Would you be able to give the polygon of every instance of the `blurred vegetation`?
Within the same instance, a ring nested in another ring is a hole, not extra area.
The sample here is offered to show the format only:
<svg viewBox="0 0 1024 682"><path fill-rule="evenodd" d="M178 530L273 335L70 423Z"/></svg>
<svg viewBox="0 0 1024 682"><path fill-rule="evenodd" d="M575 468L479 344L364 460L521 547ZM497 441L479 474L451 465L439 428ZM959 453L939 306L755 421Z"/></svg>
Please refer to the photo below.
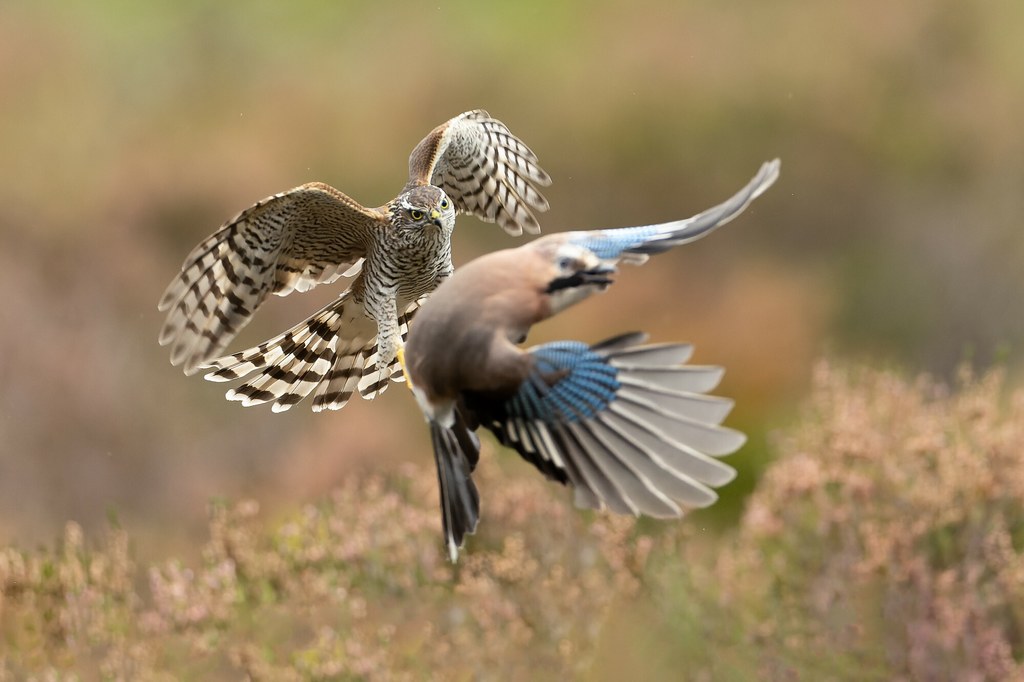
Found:
<svg viewBox="0 0 1024 682"><path fill-rule="evenodd" d="M103 596L102 617L124 623L123 642L155 642L140 613L161 613L139 578L153 565L173 584L167 557L217 583L204 543L209 499L259 500L260 520L237 518L262 553L308 500L331 500L332 490L430 460L423 420L403 390L331 415L240 408L221 399L223 388L180 375L154 341L161 322L154 303L190 248L233 214L262 197L310 180L327 181L368 205L381 204L403 186L408 152L433 126L466 109L485 107L530 144L554 179L544 231L642 224L690 215L730 195L769 157L783 158L782 180L738 221L710 238L623 274L611 292L537 329L533 341L570 337L589 341L640 328L657 340L693 341L699 362L728 367L721 393L738 401L729 423L751 434L750 444L730 460L741 472L714 509L662 533L693 543L684 561L666 552L663 573L644 568L641 581L657 600L622 599L596 640L570 635L574 651L590 650L607 670L640 656L668 678L679 670L712 670L716 679L758 670L745 651L781 673L795 666L808 634L766 621L753 594L737 598L742 614L690 596L708 575L684 569L692 552L716 555L733 532L746 537L751 512L767 494L775 431L810 419L796 410L822 354L956 381L957 366L1002 364L1012 385L1020 375L1024 288L1024 135L1024 56L1019 37L1024 5L1013 0L832 3L779 2L522 2L501 7L475 3L149 2L42 0L0 4L0 311L0 548L55 567L68 557L41 549L71 521L88 537L101 537L113 512L120 521L111 538L131 537L131 551L102 546L75 550ZM238 672L243 657L288 669L298 648L241 653L245 641L264 647L256 620L262 617L326 637L302 640L319 655L349 638L346 622L289 611L293 592L274 584L264 605L238 577L240 596L200 622L169 626L179 652L216 630L231 640L209 670ZM271 302L235 343L243 348L287 328L336 294L330 288ZM21 661L9 676L74 659L164 671L163 659L142 659L109 638L89 644L79 630L79 648L52 661ZM456 263L516 243L499 230L462 217L454 243ZM852 670L876 661L878 629L846 640L828 628L818 642ZM506 453L493 453L481 465L526 486L564 506L562 493ZM700 662L719 648L700 649L705 627L736 635L721 642L736 670L664 656L659 643ZM853 586L906 599L924 609L919 583L887 583L877 576ZM794 597L786 611L798 625L821 613ZM52 574L41 588L56 600L42 610L57 618L63 599ZM929 655L942 637L926 633L906 646ZM1008 495L1004 503L978 502L983 520L1019 500ZM68 625L40 622L35 636L60 638ZM818 558L800 574L840 570ZM760 564L740 581L773 580ZM491 516L494 547L510 534ZM960 582L941 586L960 610ZM455 589L436 576L426 580L431 590ZM821 467L832 447L807 452ZM433 536L417 544L433 562ZM750 624L768 633L750 644ZM374 620L384 630L403 615ZM0 619L9 630L9 594Z"/></svg>
<svg viewBox="0 0 1024 682"><path fill-rule="evenodd" d="M653 611L672 632L665 640L683 643L676 663L709 672L708 679L955 680L1024 680L1024 462L1019 455L1024 444L1024 391L1006 389L1004 371L995 371L975 380L965 371L955 392L927 377L909 382L892 373L863 368L841 369L822 363L816 368L814 395L798 426L781 439L779 460L770 467L751 499L739 529L712 558L688 552L690 575L680 575L672 556L655 573L667 595Z"/></svg>
<svg viewBox="0 0 1024 682"><path fill-rule="evenodd" d="M405 465L396 474L349 479L328 498L278 522L266 523L253 501L212 506L208 540L198 565L170 559L141 568L135 565L126 531L113 526L98 549L86 547L80 525L69 524L59 551L0 551L0 638L8 648L0 657L0 679L62 679L65 671L74 671L80 679L209 679L241 673L254 680L331 679L530 679L538 674L561 679L589 668L603 621L616 600L634 595L653 541L636 537L629 519L600 517L588 522L563 501L539 493L535 485L489 480L488 524L456 567L451 567L438 541L436 478L428 468ZM135 588L146 577L148 588Z"/></svg>
<svg viewBox="0 0 1024 682"><path fill-rule="evenodd" d="M1024 447L1024 390L1008 391L999 370L975 380L966 374L954 392L926 378L908 382L892 372L818 364L814 393L797 426L780 438L778 459L767 471L738 528L717 539L699 531L697 523L653 524L578 512L523 477L484 474L485 519L458 566L448 566L437 536L436 483L429 467L404 465L391 474L349 479L327 499L270 522L252 501L211 506L207 545L196 563L171 558L138 567L127 532L113 525L97 548L88 546L77 523L68 525L62 545L55 551L0 550L0 637L9 649L0 655L0 679L115 679L390 679L499 679L892 680L1010 680L1024 677Z"/></svg>

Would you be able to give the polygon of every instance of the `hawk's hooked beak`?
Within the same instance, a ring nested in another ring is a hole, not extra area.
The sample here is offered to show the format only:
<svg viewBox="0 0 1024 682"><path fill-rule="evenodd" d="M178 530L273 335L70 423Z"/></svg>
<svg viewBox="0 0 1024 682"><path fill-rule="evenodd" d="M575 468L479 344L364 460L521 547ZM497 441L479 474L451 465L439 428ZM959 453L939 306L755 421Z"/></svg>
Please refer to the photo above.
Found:
<svg viewBox="0 0 1024 682"><path fill-rule="evenodd" d="M441 214L436 208L430 210L429 216L434 225L440 228L442 227Z"/></svg>

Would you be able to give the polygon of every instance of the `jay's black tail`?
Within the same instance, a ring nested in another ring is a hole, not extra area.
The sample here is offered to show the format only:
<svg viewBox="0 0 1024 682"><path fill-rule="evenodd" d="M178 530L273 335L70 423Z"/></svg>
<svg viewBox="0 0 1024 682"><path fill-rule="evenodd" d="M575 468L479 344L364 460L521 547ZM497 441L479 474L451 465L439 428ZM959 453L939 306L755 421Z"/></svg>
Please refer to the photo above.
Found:
<svg viewBox="0 0 1024 682"><path fill-rule="evenodd" d="M457 418L453 427L445 427L435 422L430 423L431 434L439 483L443 530L448 556L453 563L457 561L459 550L463 544L465 535L475 532L479 517L479 495L471 476L479 457L479 441L474 433L469 430L461 418Z"/></svg>

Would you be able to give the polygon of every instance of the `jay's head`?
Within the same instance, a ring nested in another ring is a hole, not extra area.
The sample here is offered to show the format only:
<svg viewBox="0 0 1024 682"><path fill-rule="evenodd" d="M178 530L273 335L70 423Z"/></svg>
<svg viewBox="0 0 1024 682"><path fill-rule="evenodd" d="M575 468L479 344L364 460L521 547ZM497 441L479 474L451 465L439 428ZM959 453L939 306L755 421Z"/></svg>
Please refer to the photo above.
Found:
<svg viewBox="0 0 1024 682"><path fill-rule="evenodd" d="M567 241L561 240L554 234L552 238L539 240L533 243L540 257L545 260L547 275L546 287L544 293L550 297L551 312L555 313L593 294L603 290L614 281L610 277L616 270L613 262L602 260L588 249Z"/></svg>

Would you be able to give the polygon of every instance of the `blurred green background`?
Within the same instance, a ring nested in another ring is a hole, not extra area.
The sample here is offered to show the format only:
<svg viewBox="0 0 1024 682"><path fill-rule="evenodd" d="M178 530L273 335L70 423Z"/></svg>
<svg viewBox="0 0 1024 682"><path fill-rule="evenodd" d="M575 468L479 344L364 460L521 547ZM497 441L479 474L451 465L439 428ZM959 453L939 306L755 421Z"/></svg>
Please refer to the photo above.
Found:
<svg viewBox="0 0 1024 682"><path fill-rule="evenodd" d="M1024 5L1016 0L828 3L797 1L427 3L122 1L64 2L0 2L0 384L0 543L27 546L53 541L68 518L98 529L112 511L132 533L142 557L189 550L205 532L207 500L253 496L269 508L290 509L326 493L353 471L374 471L404 460L430 466L425 428L407 392L393 389L375 403L353 402L343 412L315 415L303 405L282 416L225 402L222 387L181 375L155 341L162 320L155 303L191 247L235 213L265 196L314 179L328 182L367 205L380 205L402 188L409 150L435 125L469 108L486 108L531 146L553 179L545 232L642 224L689 216L729 196L768 158L782 157L782 179L738 221L705 240L623 273L612 291L537 329L532 341L568 337L591 341L642 328L656 340L687 340L697 344L696 361L728 367L720 393L738 400L731 423L751 433L751 444L732 460L742 471L718 510L703 518L728 527L767 461L770 433L793 419L817 358L830 355L949 376L960 362L1021 364L1024 241L1019 228L1024 209L1024 52L1020 39ZM238 350L289 327L337 293L329 288L271 302L232 347ZM455 236L456 263L520 242L465 216Z"/></svg>

